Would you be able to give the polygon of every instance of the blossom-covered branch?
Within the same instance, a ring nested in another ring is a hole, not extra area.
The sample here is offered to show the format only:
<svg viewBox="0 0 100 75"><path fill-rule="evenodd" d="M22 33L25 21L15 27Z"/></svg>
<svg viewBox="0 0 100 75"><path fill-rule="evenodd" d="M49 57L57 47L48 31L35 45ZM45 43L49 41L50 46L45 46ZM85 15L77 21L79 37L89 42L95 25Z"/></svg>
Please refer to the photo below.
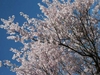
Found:
<svg viewBox="0 0 100 75"><path fill-rule="evenodd" d="M95 75L100 74L100 26L100 1L98 0L66 0L68 1L62 0L42 0L46 5L37 4L40 6L40 9L43 13L43 19L29 18L30 17L22 12L19 13L27 20L22 24L24 25L19 25L19 23L14 23L14 16L10 17L9 16L9 20L1 19L3 23L0 27L1 28L5 29L9 35L7 39L15 40L15 42L19 42L23 44L23 48L20 50L15 49L11 48L11 51L14 52L12 59L17 61L21 63L21 65L19 66L14 66L12 63L10 66L13 66L13 71L15 71L17 75L71 75L75 74L84 75ZM2 64L5 63L4 61ZM9 66L10 65L6 64L7 65Z"/></svg>

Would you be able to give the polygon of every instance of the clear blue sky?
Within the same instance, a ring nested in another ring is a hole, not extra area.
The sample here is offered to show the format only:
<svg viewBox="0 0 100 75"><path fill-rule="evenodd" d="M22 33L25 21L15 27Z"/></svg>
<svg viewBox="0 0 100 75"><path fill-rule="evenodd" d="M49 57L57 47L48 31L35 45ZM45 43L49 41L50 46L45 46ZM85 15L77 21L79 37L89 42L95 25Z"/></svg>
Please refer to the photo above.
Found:
<svg viewBox="0 0 100 75"><path fill-rule="evenodd" d="M15 21L20 23L21 25L23 23L24 19L24 18L19 15L19 12L23 12L27 14L31 17L36 17L38 13L39 14L40 14L39 5L38 7L37 3L41 3L41 0L0 0L0 18L8 19L9 16L15 15ZM16 62L11 60L13 59L11 58L13 54L13 53L8 50L11 48L11 47L20 49L21 45L22 44L15 43L15 42L11 40L7 40L6 36L7 37L6 31L2 29L0 29L0 60L4 60L7 59L13 61L11 62ZM17 74L10 72L12 71L8 71L10 70L4 67L3 67L1 68L0 69L0 75L15 75ZM0 24L2 24L2 23L0 20Z"/></svg>

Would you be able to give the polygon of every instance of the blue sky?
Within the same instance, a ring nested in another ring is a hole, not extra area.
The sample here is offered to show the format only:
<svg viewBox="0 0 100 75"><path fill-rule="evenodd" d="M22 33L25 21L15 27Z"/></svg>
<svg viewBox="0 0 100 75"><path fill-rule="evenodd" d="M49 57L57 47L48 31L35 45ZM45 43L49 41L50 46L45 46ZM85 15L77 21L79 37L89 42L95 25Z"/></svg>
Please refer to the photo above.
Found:
<svg viewBox="0 0 100 75"><path fill-rule="evenodd" d="M0 0L0 18L8 19L9 16L15 15L15 22L19 22L21 24L25 21L23 17L19 15L19 12L24 12L24 13L29 15L31 17L37 17L37 14L41 14L41 12L38 5L37 4L37 3L41 3L41 0ZM11 47L20 49L21 45L22 44L16 43L15 42L11 40L7 40L6 36L7 37L6 31L4 29L0 29L0 60L6 60L7 59L12 61L13 62L14 62L11 57L12 57L13 53L8 50L11 48ZM10 71L8 71L10 70L4 67L3 67L1 68L0 69L0 75L16 75L16 74ZM2 24L1 20L0 23L1 24Z"/></svg>

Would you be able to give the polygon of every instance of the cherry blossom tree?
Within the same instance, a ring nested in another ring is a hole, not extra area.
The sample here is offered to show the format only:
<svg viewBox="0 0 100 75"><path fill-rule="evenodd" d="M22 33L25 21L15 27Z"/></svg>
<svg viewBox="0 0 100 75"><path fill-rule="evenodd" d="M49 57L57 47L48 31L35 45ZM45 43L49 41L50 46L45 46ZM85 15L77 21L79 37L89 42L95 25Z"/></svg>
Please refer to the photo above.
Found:
<svg viewBox="0 0 100 75"><path fill-rule="evenodd" d="M15 42L19 42L23 44L23 48L20 49L22 50L16 50L18 49L11 48L11 50L14 54L12 58L14 60L21 63L21 65L16 65L12 64L9 60L5 60L4 62L0 62L0 66L2 65L6 65L10 67L12 71L16 72L17 75L75 75L73 74L82 75L99 75L100 73L100 24L100 1L98 0L66 0L68 1L62 0L42 0L46 5L37 4L40 6L40 10L42 11L44 15L39 15L42 19L31 18L30 19L28 15L23 13L24 12L20 12L20 15L24 17L27 21L22 24L24 25L19 25L19 23L14 23L15 16L9 17L9 19L8 20L2 19L1 20L3 23L0 27L1 28L5 29L9 35L7 39L15 40Z"/></svg>

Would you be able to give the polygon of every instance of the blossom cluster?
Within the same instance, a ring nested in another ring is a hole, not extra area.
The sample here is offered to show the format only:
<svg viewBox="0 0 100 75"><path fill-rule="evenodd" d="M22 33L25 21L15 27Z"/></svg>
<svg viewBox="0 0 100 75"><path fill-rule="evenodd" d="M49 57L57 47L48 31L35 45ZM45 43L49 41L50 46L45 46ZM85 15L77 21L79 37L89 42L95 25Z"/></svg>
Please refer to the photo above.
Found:
<svg viewBox="0 0 100 75"><path fill-rule="evenodd" d="M7 38L8 39L14 40L15 42L19 42L23 44L23 48L20 49L22 50L16 50L18 49L11 48L11 50L14 54L12 58L14 60L21 63L21 65L20 66L16 66L10 63L11 62L7 60L4 62L4 65L13 66L12 69L12 71L16 72L17 75L70 75L74 74L87 75L91 75L96 72L96 68L95 65L93 65L94 60L93 60L89 57L89 53L94 52L94 59L98 56L95 55L96 50L97 50L98 54L100 54L100 50L99 46L100 44L100 40L97 38L100 38L100 31L98 27L99 21L98 22L99 18L97 16L99 15L100 3L100 2L97 3L97 0L66 0L68 1L62 0L42 0L47 6L39 4L38 5L40 6L40 10L44 13L44 16L42 20L41 19L31 18L26 14L25 14L22 12L20 12L20 15L24 17L26 20L27 21L22 24L24 25L19 25L19 23L14 23L15 16L9 17L9 20L1 19L3 23L0 27L1 28L5 29L9 35ZM96 49L95 48L93 43L90 42L94 40L95 39L97 49ZM0 61L0 67L3 63L1 63ZM94 5L95 2L98 5ZM97 61L100 62L100 60Z"/></svg>

